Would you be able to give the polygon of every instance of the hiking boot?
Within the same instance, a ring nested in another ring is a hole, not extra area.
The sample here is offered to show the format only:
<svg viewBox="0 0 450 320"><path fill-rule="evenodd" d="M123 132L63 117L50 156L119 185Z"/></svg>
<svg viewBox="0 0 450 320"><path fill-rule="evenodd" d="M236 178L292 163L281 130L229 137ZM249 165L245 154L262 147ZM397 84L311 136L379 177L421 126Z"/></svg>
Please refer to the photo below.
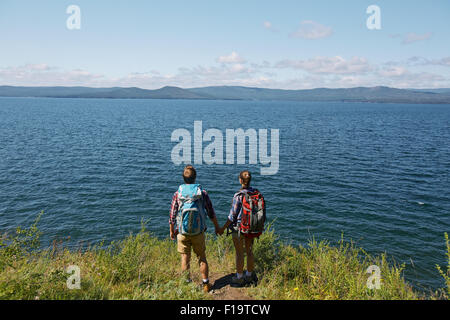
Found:
<svg viewBox="0 0 450 320"><path fill-rule="evenodd" d="M243 275L241 278L237 278L237 276L233 276L231 280L231 284L229 284L233 287L241 287L245 286L246 282L246 281Z"/></svg>
<svg viewBox="0 0 450 320"><path fill-rule="evenodd" d="M202 284L203 290L206 294L207 293L211 290L212 286L211 283L207 282L209 283L204 283Z"/></svg>
<svg viewBox="0 0 450 320"><path fill-rule="evenodd" d="M250 276L244 275L244 277L246 284L251 285L257 285L258 279L255 272L252 272Z"/></svg>

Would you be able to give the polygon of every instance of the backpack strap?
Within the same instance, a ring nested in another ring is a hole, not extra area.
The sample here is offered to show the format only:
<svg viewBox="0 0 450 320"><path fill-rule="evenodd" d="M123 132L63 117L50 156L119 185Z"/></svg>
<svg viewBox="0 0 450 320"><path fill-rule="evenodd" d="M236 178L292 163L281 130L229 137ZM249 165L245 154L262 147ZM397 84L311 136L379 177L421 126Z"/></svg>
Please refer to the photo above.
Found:
<svg viewBox="0 0 450 320"><path fill-rule="evenodd" d="M231 225L227 227L227 232L226 236L228 236L234 232L232 231L230 230L235 230L239 232L239 226L236 226L236 228L232 225ZM236 192L233 197L233 199L238 196L241 195L242 195L246 192L242 190L241 190L237 192Z"/></svg>
<svg viewBox="0 0 450 320"><path fill-rule="evenodd" d="M178 191L178 198L183 202L192 202L197 200L203 198L203 190L201 186L202 185L197 184L195 189L192 194L185 194L184 196L183 191L188 187L185 185L180 185Z"/></svg>

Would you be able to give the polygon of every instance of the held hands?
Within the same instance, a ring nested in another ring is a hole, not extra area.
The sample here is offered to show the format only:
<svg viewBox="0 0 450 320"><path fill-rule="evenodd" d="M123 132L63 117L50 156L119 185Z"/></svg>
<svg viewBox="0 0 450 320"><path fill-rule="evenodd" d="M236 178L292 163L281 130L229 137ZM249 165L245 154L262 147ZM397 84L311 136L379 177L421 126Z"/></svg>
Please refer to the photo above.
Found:
<svg viewBox="0 0 450 320"><path fill-rule="evenodd" d="M216 217L215 216L212 220L214 224L215 227L215 231L216 235L222 235L224 231L225 228L221 228L219 225Z"/></svg>
<svg viewBox="0 0 450 320"><path fill-rule="evenodd" d="M223 235L224 231L224 228L219 227L218 225L215 229L216 236L217 235Z"/></svg>
<svg viewBox="0 0 450 320"><path fill-rule="evenodd" d="M215 224L216 232L217 235L223 235L224 231L233 223L231 222L233 221L227 220L225 224L221 227L220 228L218 224Z"/></svg>

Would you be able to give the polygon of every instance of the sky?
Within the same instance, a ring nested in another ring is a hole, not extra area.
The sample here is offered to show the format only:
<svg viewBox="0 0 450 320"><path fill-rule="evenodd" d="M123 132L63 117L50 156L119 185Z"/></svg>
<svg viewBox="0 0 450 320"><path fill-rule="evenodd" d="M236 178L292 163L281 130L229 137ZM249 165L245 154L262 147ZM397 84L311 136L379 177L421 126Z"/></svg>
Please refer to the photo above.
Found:
<svg viewBox="0 0 450 320"><path fill-rule="evenodd" d="M146 0L94 0L28 0L0 0L0 85L31 86L46 86L137 87L153 89L165 86L193 87L227 85L288 89L328 88L386 86L401 88L450 88L450 0L423 1L409 0L347 0L343 1L261 0L220 1L214 0ZM375 4L380 10L380 29L368 29L367 20L373 15L366 8ZM79 21L73 12L66 9L73 4L80 9Z"/></svg>

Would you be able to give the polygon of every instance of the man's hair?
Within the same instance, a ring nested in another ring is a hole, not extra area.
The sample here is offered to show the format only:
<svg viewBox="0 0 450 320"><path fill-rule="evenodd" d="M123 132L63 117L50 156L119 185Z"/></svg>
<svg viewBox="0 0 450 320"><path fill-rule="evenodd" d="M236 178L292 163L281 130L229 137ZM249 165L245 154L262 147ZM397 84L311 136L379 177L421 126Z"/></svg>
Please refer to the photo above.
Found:
<svg viewBox="0 0 450 320"><path fill-rule="evenodd" d="M243 185L248 188L250 186L251 178L251 173L247 170L243 170L245 171L240 172L239 177L241 180Z"/></svg>
<svg viewBox="0 0 450 320"><path fill-rule="evenodd" d="M183 173L183 179L186 184L191 184L195 182L196 178L196 172L195 168L192 165L188 165L184 168Z"/></svg>

